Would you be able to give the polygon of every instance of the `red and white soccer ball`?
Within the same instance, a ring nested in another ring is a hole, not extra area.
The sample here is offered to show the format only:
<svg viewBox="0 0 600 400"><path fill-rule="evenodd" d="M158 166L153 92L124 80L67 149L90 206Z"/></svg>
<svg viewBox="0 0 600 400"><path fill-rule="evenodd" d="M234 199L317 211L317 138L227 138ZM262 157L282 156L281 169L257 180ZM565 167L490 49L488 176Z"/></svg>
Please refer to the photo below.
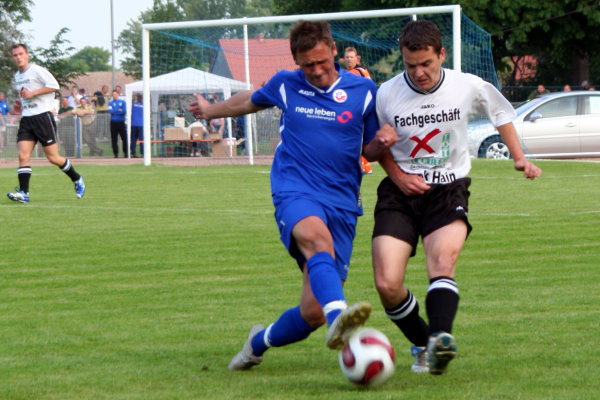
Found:
<svg viewBox="0 0 600 400"><path fill-rule="evenodd" d="M356 330L351 336L348 343L339 353L339 362L342 372L350 382L360 385L380 385L393 375L395 368L395 356L393 348L389 340L386 335L376 329L368 327L363 327Z"/></svg>

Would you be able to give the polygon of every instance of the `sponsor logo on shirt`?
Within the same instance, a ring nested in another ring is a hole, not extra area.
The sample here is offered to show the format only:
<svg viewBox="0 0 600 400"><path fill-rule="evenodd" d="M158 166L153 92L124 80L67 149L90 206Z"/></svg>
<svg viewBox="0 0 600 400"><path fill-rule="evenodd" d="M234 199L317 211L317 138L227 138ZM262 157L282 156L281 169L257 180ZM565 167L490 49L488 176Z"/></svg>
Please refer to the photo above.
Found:
<svg viewBox="0 0 600 400"><path fill-rule="evenodd" d="M349 111L344 111L338 116L337 117L338 122L345 124L347 122L353 117L352 113Z"/></svg>
<svg viewBox="0 0 600 400"><path fill-rule="evenodd" d="M299 89L299 94L301 94L307 96L315 96L315 92L313 91L301 89L300 91Z"/></svg>
<svg viewBox="0 0 600 400"><path fill-rule="evenodd" d="M337 117L335 111L327 110L323 108L315 107L306 107L298 106L295 108L295 112L300 113L305 115L309 118L313 118L329 120L333 120Z"/></svg>
<svg viewBox="0 0 600 400"><path fill-rule="evenodd" d="M342 89L338 89L333 92L333 99L338 103L343 103L347 100L348 96L346 92Z"/></svg>
<svg viewBox="0 0 600 400"><path fill-rule="evenodd" d="M422 115L415 115L414 113L408 116L394 116L394 122L397 127L413 126L417 126L421 128L429 124L433 124L446 122L453 121L457 121L461 119L460 113L460 109L456 108L446 111L441 111L437 113L428 114Z"/></svg>

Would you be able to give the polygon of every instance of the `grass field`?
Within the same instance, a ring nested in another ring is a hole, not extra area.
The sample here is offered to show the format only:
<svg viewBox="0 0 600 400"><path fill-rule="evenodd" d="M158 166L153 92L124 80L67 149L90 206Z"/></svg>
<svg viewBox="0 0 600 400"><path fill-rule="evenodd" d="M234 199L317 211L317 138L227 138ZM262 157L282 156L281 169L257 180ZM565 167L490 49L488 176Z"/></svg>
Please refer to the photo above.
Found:
<svg viewBox="0 0 600 400"><path fill-rule="evenodd" d="M600 316L600 163L568 162L538 162L545 172L539 180L527 181L507 163L476 160L472 172L470 219L474 229L460 257L457 272L461 301L454 329L460 352L446 376L414 375L410 370L409 344L384 316L373 283L370 258L370 235L376 187L383 175L378 166L363 182L365 216L360 218L346 293L349 302L368 299L375 308L369 323L389 335L397 354L397 371L390 381L379 388L364 390L347 383L338 368L336 353L325 348L323 327L302 343L267 351L263 364L247 372L230 372L226 367L232 356L240 349L252 324L273 322L283 310L298 303L301 275L279 241L270 198L268 166L164 167L79 165L77 169L86 176L86 198L77 201L70 181L55 167L36 167L31 182L31 204L23 205L0 199L0 399L570 399L597 399ZM407 284L423 304L427 284L421 247L409 266ZM15 169L0 169L0 181L5 193L17 183Z"/></svg>

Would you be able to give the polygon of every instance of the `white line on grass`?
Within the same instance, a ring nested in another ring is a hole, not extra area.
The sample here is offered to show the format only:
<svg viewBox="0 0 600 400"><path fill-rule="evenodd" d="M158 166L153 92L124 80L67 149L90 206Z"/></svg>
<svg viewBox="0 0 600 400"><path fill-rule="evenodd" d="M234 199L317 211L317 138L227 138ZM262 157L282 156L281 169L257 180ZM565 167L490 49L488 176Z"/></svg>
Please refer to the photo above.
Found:
<svg viewBox="0 0 600 400"><path fill-rule="evenodd" d="M219 214L217 213L264 215L272 215L274 211L272 210L243 210L230 208L224 209L218 209L213 207L209 208L167 208L163 207L159 208L155 207L141 208L137 206L128 207L84 206L77 206L77 209L101 210L114 211L125 211L129 212L133 210L144 212L154 212L193 213L202 213ZM73 205L59 205L37 204L32 204L30 203L26 205L21 205L21 207L47 209L74 209ZM8 203L7 206L16 206L12 203Z"/></svg>

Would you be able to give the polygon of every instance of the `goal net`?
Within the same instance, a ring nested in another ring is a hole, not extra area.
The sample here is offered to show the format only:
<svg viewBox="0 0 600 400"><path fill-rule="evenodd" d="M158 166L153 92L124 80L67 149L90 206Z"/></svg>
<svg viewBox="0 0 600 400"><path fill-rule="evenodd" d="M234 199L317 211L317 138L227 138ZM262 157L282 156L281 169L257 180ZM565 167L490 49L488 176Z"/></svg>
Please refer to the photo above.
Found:
<svg viewBox="0 0 600 400"><path fill-rule="evenodd" d="M126 86L129 108L136 94L144 94L144 163L149 166L153 157L186 157L180 161L194 165L196 157L225 157L232 160L237 159L252 164L255 157L272 155L279 140L279 109L267 109L248 116L207 121L196 120L187 110L195 92L212 101L223 100L242 90L259 88L280 69L292 70L297 69L289 48L289 29L298 20L326 20L330 23L342 67L345 47L355 47L360 57L360 64L368 69L373 80L379 85L403 70L402 59L398 45L398 36L404 25L411 19L426 19L436 23L440 28L447 53L445 67L475 74L498 86L492 58L490 35L463 14L458 5L446 6L270 17L149 24L143 24L143 80Z"/></svg>

